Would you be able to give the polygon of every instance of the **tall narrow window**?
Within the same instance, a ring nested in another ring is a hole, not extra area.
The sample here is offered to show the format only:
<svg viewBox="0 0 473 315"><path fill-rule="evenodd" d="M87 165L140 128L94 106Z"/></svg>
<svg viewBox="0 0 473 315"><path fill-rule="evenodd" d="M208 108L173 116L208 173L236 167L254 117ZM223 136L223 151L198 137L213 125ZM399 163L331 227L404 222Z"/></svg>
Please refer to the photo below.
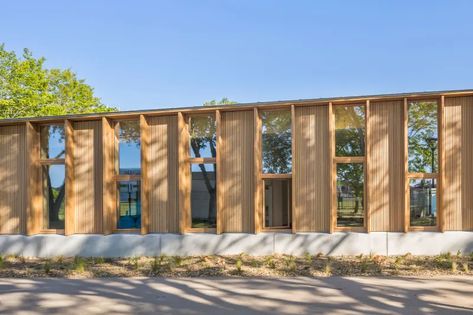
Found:
<svg viewBox="0 0 473 315"><path fill-rule="evenodd" d="M63 230L65 217L65 197L66 193L65 188L65 138L64 125L46 125L40 126L40 152L41 175L43 202L43 229L48 230Z"/></svg>
<svg viewBox="0 0 473 315"><path fill-rule="evenodd" d="M437 101L412 101L408 103L408 128L407 132L408 150L408 174L410 194L409 200L410 222L410 227L431 227L437 225L437 204L436 183L438 175L438 106Z"/></svg>
<svg viewBox="0 0 473 315"><path fill-rule="evenodd" d="M117 191L117 229L141 229L141 145L140 134L140 125L138 120L124 120L116 123L115 129L116 131L116 150L117 154L116 165L116 176L115 176Z"/></svg>
<svg viewBox="0 0 473 315"><path fill-rule="evenodd" d="M260 176L264 183L263 226L264 229L289 229L292 225L292 136L291 110L271 110L269 111L262 111L260 115L262 123L262 173Z"/></svg>
<svg viewBox="0 0 473 315"><path fill-rule="evenodd" d="M204 231L216 228L216 217L217 213L216 202L216 173L217 169L216 160L216 123L214 114L204 114L202 115L193 115L189 117L189 144L191 177L190 216L190 225L192 229L200 229Z"/></svg>
<svg viewBox="0 0 473 315"><path fill-rule="evenodd" d="M335 122L335 151L334 164L336 175L336 181L335 194L336 202L334 202L336 209L336 227L341 229L360 228L364 228L366 224L365 213L365 188L364 184L365 172L365 151L366 135L365 106L356 104L354 105L337 105L333 106L333 110Z"/></svg>

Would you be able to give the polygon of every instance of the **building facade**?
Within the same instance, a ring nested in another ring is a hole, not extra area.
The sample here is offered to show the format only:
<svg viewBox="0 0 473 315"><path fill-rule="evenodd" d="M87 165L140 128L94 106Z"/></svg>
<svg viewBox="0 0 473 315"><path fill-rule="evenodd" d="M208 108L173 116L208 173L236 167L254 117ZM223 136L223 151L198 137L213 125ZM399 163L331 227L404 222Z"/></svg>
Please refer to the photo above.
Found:
<svg viewBox="0 0 473 315"><path fill-rule="evenodd" d="M67 255L108 256L227 253L247 252L254 254L320 252L334 254L376 253L397 254L408 252L423 254L462 250L473 252L473 91L432 92L260 103L21 119L0 121L0 252L40 256Z"/></svg>

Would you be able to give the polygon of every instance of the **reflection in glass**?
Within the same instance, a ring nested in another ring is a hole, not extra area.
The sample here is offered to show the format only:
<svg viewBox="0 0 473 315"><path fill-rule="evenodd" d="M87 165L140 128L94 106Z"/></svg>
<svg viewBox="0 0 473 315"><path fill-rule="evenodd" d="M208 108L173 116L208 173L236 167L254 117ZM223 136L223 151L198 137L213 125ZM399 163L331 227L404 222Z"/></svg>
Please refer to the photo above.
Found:
<svg viewBox="0 0 473 315"><path fill-rule="evenodd" d="M189 118L190 149L190 154L191 158L199 157L206 158L212 157L216 157L216 123L214 117L211 115L197 115Z"/></svg>
<svg viewBox="0 0 473 315"><path fill-rule="evenodd" d="M282 227L289 228L291 225L292 194L291 183L291 179L273 179L273 180L264 180L265 190L264 202L265 218L265 227Z"/></svg>
<svg viewBox="0 0 473 315"><path fill-rule="evenodd" d="M65 140L64 125L46 125L40 127L40 141L41 155L41 159L56 159L65 157Z"/></svg>
<svg viewBox="0 0 473 315"><path fill-rule="evenodd" d="M333 107L335 116L335 128L336 156L365 156L365 108L363 105L357 106L349 106L337 105Z"/></svg>
<svg viewBox="0 0 473 315"><path fill-rule="evenodd" d="M65 207L65 165L42 165L42 180L43 202L43 229L64 229Z"/></svg>
<svg viewBox="0 0 473 315"><path fill-rule="evenodd" d="M118 152L119 157L118 161L119 173L121 175L139 175L141 172L141 151L140 128L139 121L135 120L129 120L125 121L119 121L119 135L118 139L119 143Z"/></svg>
<svg viewBox="0 0 473 315"><path fill-rule="evenodd" d="M417 101L415 102L410 102L408 109L408 153L409 151L408 162L409 172L418 173L434 173L437 171L438 159L438 153L437 149L438 143L438 122L437 101Z"/></svg>
<svg viewBox="0 0 473 315"><path fill-rule="evenodd" d="M410 226L436 226L436 186L435 179L410 179Z"/></svg>
<svg viewBox="0 0 473 315"><path fill-rule="evenodd" d="M140 181L120 181L117 182L119 197L118 221L117 228L120 229L124 229L141 228L141 192Z"/></svg>
<svg viewBox="0 0 473 315"><path fill-rule="evenodd" d="M276 174L287 174L292 172L292 151L291 112L286 110L280 110L276 111L264 111L261 113L262 125L262 164L263 173Z"/></svg>
<svg viewBox="0 0 473 315"><path fill-rule="evenodd" d="M364 172L362 163L339 163L337 166L337 226L345 227L360 227L364 226Z"/></svg>
<svg viewBox="0 0 473 315"><path fill-rule="evenodd" d="M192 182L191 185L191 212L192 228L216 228L216 168L215 164L192 164L191 169Z"/></svg>

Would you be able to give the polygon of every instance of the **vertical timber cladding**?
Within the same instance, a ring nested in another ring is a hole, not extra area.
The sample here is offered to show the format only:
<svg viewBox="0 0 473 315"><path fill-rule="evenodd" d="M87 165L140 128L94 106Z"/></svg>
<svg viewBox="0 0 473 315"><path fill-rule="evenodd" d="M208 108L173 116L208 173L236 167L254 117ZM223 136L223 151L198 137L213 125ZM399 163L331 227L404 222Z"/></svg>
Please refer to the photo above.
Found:
<svg viewBox="0 0 473 315"><path fill-rule="evenodd" d="M102 233L102 220L103 216L102 207L102 177L103 173L102 168L102 122L99 120L95 121L89 121L73 122L73 129L74 148L73 152L74 188L74 233Z"/></svg>
<svg viewBox="0 0 473 315"><path fill-rule="evenodd" d="M406 197L403 190L404 184L403 109L403 101L389 101L384 102L371 102L370 107L370 115L368 121L369 126L368 143L369 147L368 179L370 210L370 231L382 231L399 232L403 231L404 198Z"/></svg>
<svg viewBox="0 0 473 315"><path fill-rule="evenodd" d="M148 167L149 191L149 233L179 233L178 188L178 139L177 116L157 116L155 117L147 117L149 128Z"/></svg>
<svg viewBox="0 0 473 315"><path fill-rule="evenodd" d="M443 207L445 215L445 230L473 230L473 144L472 140L473 132L473 96L466 97L445 97L444 120L445 127L443 131L444 140L445 160L443 192Z"/></svg>
<svg viewBox="0 0 473 315"><path fill-rule="evenodd" d="M0 180L1 184L0 191L0 234L26 234L26 177L25 168L26 164L25 139L25 125L10 126L0 127Z"/></svg>
<svg viewBox="0 0 473 315"><path fill-rule="evenodd" d="M298 232L329 232L330 228L330 167L329 136L328 105L320 105L318 106L307 106L295 107L295 129L293 137L295 142L295 149L293 153L294 164L297 165L293 179L295 181L294 196L295 206L293 219Z"/></svg>
<svg viewBox="0 0 473 315"><path fill-rule="evenodd" d="M254 124L254 111L221 112L221 147L218 149L221 155L221 163L216 171L220 172L221 179L220 186L217 191L221 198L222 204L219 206L222 217L220 221L222 224L222 232L239 232L250 233L254 232L254 139L255 135Z"/></svg>

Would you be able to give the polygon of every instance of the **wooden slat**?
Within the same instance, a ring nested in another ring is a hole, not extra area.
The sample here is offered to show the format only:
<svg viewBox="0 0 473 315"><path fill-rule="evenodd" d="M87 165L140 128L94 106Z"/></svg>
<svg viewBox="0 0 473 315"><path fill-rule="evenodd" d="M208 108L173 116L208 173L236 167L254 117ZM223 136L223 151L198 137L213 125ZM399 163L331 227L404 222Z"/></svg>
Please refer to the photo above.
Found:
<svg viewBox="0 0 473 315"><path fill-rule="evenodd" d="M149 221L150 217L149 212L149 195L150 191L149 176L149 158L150 132L148 123L146 118L144 115L140 115L140 128L141 150L141 234L145 234L149 233Z"/></svg>
<svg viewBox="0 0 473 315"><path fill-rule="evenodd" d="M220 194L222 218L222 232L247 233L254 233L254 170L254 132L253 111L222 112L221 124L222 128L221 135L220 151L221 157L218 171L221 175L221 183L218 189Z"/></svg>
<svg viewBox="0 0 473 315"><path fill-rule="evenodd" d="M221 193L222 181L221 169L220 168L222 164L222 156L221 152L222 140L222 123L221 114L218 109L215 114L216 120L216 165L217 169L216 180L216 234L221 234L223 230L223 215L222 211L223 201L223 194Z"/></svg>
<svg viewBox="0 0 473 315"><path fill-rule="evenodd" d="M367 171L370 167L369 168L370 161L368 157L372 155L370 146L371 142L371 130L369 122L371 118L371 111L370 100L366 100L365 109L365 145L364 168L364 175L365 173L364 182L364 196L365 200L364 209L364 226L367 232L370 233L371 223L371 204L370 191L371 189L370 184L370 180L371 174Z"/></svg>
<svg viewBox="0 0 473 315"><path fill-rule="evenodd" d="M403 227L404 225L403 231L408 233L410 222L410 196L409 179L407 175L408 173L408 138L407 140L408 134L408 99L404 97L403 104L403 131L404 155L404 160L403 158L404 166L404 197L405 195L404 202L404 214Z"/></svg>
<svg viewBox="0 0 473 315"><path fill-rule="evenodd" d="M115 135L113 126L111 121L106 118L102 118L103 149L102 153L103 157L103 200L103 234L111 234L116 227L116 186L113 177L115 173L115 145L114 141Z"/></svg>
<svg viewBox="0 0 473 315"><path fill-rule="evenodd" d="M72 124L70 120L65 120L64 124L65 136L65 170L66 174L65 183L65 188L66 192L65 197L65 235L69 235L74 234L75 226L75 212L74 179L74 133Z"/></svg>
<svg viewBox="0 0 473 315"><path fill-rule="evenodd" d="M439 230L444 233L446 227L445 222L445 215L443 197L444 185L445 177L444 173L445 165L445 160L444 137L444 132L445 128L444 117L445 97L441 95L438 111L438 172L437 195L437 211Z"/></svg>
<svg viewBox="0 0 473 315"><path fill-rule="evenodd" d="M330 232L331 200L330 188L331 182L330 174L331 172L331 158L329 144L329 110L328 106L319 106L305 107L296 107L294 120L295 126L293 135L295 143L293 154L294 162L297 166L293 171L293 181L294 207L295 211L294 220L297 228L295 232Z"/></svg>
<svg viewBox="0 0 473 315"><path fill-rule="evenodd" d="M329 159L329 173L330 183L329 187L330 191L329 224L329 232L333 233L335 230L337 220L336 213L337 198L336 193L336 167L334 162L335 152L335 122L334 118L333 105L331 101L328 106L328 121L329 137L328 141Z"/></svg>
<svg viewBox="0 0 473 315"><path fill-rule="evenodd" d="M370 117L368 123L369 141L367 144L369 149L367 169L369 176L367 179L369 189L370 203L370 215L371 221L369 227L370 231L385 231L396 232L403 231L404 185L404 154L402 130L403 130L403 101L370 103Z"/></svg>
<svg viewBox="0 0 473 315"><path fill-rule="evenodd" d="M178 204L179 208L179 230L182 235L190 226L190 179L190 167L188 162L189 154L189 135L186 121L183 113L179 112L178 115L178 150L179 172L178 174L179 200Z"/></svg>
<svg viewBox="0 0 473 315"><path fill-rule="evenodd" d="M149 165L148 165L150 193L149 192L150 228L149 232L168 233L179 233L178 190L178 141L177 116L157 116L148 118L150 133L149 158Z"/></svg>
<svg viewBox="0 0 473 315"><path fill-rule="evenodd" d="M295 148L296 144L296 137L294 137L295 129L295 106L291 104L291 139L292 137L291 146L292 168L291 173L292 171L291 190L292 195L291 198L291 214L290 212L291 220L291 230L294 234L297 230L297 225L300 220L299 213L296 212L294 193L296 184L295 183L297 175L296 172L297 167L297 163L294 157Z"/></svg>
<svg viewBox="0 0 473 315"><path fill-rule="evenodd" d="M254 130L255 134L254 149L254 185L255 189L254 196L254 227L255 233L261 232L263 225L263 201L264 185L263 181L259 178L259 174L262 173L262 122L257 108L254 108Z"/></svg>

